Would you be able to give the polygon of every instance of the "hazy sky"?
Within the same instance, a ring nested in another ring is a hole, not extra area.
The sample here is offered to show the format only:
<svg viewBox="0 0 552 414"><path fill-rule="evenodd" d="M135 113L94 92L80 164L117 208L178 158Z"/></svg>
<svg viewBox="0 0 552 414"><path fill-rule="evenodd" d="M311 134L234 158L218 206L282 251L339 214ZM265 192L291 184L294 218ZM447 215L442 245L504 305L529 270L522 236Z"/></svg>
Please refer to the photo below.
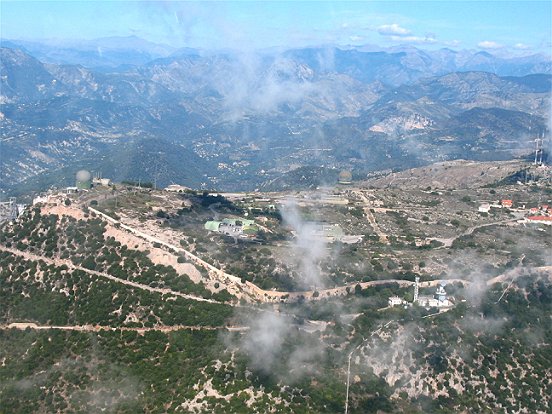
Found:
<svg viewBox="0 0 552 414"><path fill-rule="evenodd" d="M9 1L1 0L1 37L11 39L89 39L101 37L135 35L154 42L169 44L176 47L231 48L259 48L275 46L297 46L326 44L353 45L370 44L384 46L404 44L501 51L551 52L551 1L487 1L428 1L424 2L412 1L305 2L289 1L220 2L144 1L58 1Z"/></svg>

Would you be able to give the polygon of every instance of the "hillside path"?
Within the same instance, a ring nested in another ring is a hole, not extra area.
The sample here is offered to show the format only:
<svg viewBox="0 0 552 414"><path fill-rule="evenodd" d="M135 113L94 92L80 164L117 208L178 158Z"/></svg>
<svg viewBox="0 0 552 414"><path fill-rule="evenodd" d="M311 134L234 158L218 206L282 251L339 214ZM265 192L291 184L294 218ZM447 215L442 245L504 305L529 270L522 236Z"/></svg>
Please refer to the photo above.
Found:
<svg viewBox="0 0 552 414"><path fill-rule="evenodd" d="M195 301L229 305L232 306L236 306L234 304L230 303L221 302L211 299L204 298L176 291L166 288L161 288L153 287L140 283L135 282L128 280L115 277L106 273L92 270L73 264L71 261L58 258L50 258L15 249L0 245L0 250L25 258L26 260L43 261L52 265L57 266L65 265L70 269L83 271L83 272L129 286L139 289L162 294L163 295L172 295Z"/></svg>
<svg viewBox="0 0 552 414"><path fill-rule="evenodd" d="M29 329L36 330L59 330L70 331L89 332L112 331L130 331L137 332L141 334L152 331L169 332L182 330L201 331L215 331L219 330L236 331L245 331L250 329L246 326L219 326L183 325L165 326L143 327L135 327L117 326L119 327L96 325L41 325L31 322L13 322L8 324L0 324L0 330L14 329L23 330Z"/></svg>
<svg viewBox="0 0 552 414"><path fill-rule="evenodd" d="M495 222L479 224L469 227L464 231L460 235L448 238L430 238L430 240L435 240L443 243L443 247L442 245L441 248L451 247L453 242L458 238L472 234L477 229L491 226L504 224L511 223L515 222L520 219L519 217L512 219L501 220Z"/></svg>
<svg viewBox="0 0 552 414"><path fill-rule="evenodd" d="M388 235L383 232L379 226L371 210L372 207L369 200L363 192L359 190L360 191L354 191L354 194L358 196L362 201L364 205L364 211L369 222L374 231L378 236L381 243L385 244L389 244Z"/></svg>

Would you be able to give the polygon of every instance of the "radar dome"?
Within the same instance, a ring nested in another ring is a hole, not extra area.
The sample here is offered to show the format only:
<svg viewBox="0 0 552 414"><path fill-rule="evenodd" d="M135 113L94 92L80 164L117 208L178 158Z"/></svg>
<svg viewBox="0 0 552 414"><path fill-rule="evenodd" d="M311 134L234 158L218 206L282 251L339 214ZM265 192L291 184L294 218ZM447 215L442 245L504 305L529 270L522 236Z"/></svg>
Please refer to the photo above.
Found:
<svg viewBox="0 0 552 414"><path fill-rule="evenodd" d="M352 181L352 174L350 171L344 170L339 173L339 177L338 179L340 183L351 183Z"/></svg>
<svg viewBox="0 0 552 414"><path fill-rule="evenodd" d="M76 177L76 184L77 188L82 189L89 189L91 186L91 175L89 171L83 170L81 170L77 172Z"/></svg>
<svg viewBox="0 0 552 414"><path fill-rule="evenodd" d="M83 170L81 170L77 172L76 177L77 181L81 181L82 182L86 181L90 181L91 177L91 175L89 171Z"/></svg>

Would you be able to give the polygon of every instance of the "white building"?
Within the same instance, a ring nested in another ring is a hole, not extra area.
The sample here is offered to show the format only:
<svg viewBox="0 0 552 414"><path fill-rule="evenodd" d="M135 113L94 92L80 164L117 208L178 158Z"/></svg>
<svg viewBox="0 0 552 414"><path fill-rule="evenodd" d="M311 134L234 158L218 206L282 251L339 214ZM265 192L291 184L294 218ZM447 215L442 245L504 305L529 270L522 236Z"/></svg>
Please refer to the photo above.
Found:
<svg viewBox="0 0 552 414"><path fill-rule="evenodd" d="M96 185L106 186L110 186L111 184L111 180L107 178L103 178L95 177L94 179L93 177L92 183Z"/></svg>
<svg viewBox="0 0 552 414"><path fill-rule="evenodd" d="M395 306L400 306L404 304L407 304L407 302L401 298L397 296L393 296L388 298L388 306L392 307Z"/></svg>
<svg viewBox="0 0 552 414"><path fill-rule="evenodd" d="M490 210L491 205L486 203L485 204L481 204L478 209L479 213L480 212L488 213Z"/></svg>
<svg viewBox="0 0 552 414"><path fill-rule="evenodd" d="M188 187L177 184L171 184L165 188L165 191L171 192L175 192L180 193L185 192L190 190L190 188Z"/></svg>
<svg viewBox="0 0 552 414"><path fill-rule="evenodd" d="M38 196L34 198L32 204L35 205L39 203L47 203L49 200L49 196L47 195L43 195L45 196Z"/></svg>
<svg viewBox="0 0 552 414"><path fill-rule="evenodd" d="M437 289L433 296L427 295L422 295L418 296L417 287L420 278L416 278L415 293L414 303L416 303L420 306L425 307L437 307L439 308L452 306L452 303L449 298L444 288L443 282Z"/></svg>
<svg viewBox="0 0 552 414"><path fill-rule="evenodd" d="M453 302L445 290L444 286L444 282L441 282L434 295L419 295L419 277L415 278L413 303L410 303L397 296L388 297L388 307L417 304L422 307L431 308L429 307L445 308L453 306Z"/></svg>

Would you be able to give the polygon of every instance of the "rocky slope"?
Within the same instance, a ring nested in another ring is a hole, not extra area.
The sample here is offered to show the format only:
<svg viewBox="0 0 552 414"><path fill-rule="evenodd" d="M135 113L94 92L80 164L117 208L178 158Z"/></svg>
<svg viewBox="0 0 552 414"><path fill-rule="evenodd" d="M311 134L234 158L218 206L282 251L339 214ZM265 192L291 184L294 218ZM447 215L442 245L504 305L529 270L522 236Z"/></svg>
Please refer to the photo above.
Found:
<svg viewBox="0 0 552 414"><path fill-rule="evenodd" d="M348 169L361 176L370 171L387 168L402 169L448 159L507 159L530 151L534 134L545 129L550 106L551 76L534 71L551 72L544 59L512 61L496 73L522 76L503 76L486 72L446 72L473 68L486 69L484 64L476 65L466 57L444 64L436 54L423 55L421 51L377 52L331 49L303 49L274 54L208 54L186 51L136 66L101 70L72 65L42 62L21 49L4 47L0 51L2 143L1 190L12 193L17 189L70 184L74 171L84 167L114 178L158 181L161 186L175 181L195 187L252 189L301 167L335 170Z"/></svg>

